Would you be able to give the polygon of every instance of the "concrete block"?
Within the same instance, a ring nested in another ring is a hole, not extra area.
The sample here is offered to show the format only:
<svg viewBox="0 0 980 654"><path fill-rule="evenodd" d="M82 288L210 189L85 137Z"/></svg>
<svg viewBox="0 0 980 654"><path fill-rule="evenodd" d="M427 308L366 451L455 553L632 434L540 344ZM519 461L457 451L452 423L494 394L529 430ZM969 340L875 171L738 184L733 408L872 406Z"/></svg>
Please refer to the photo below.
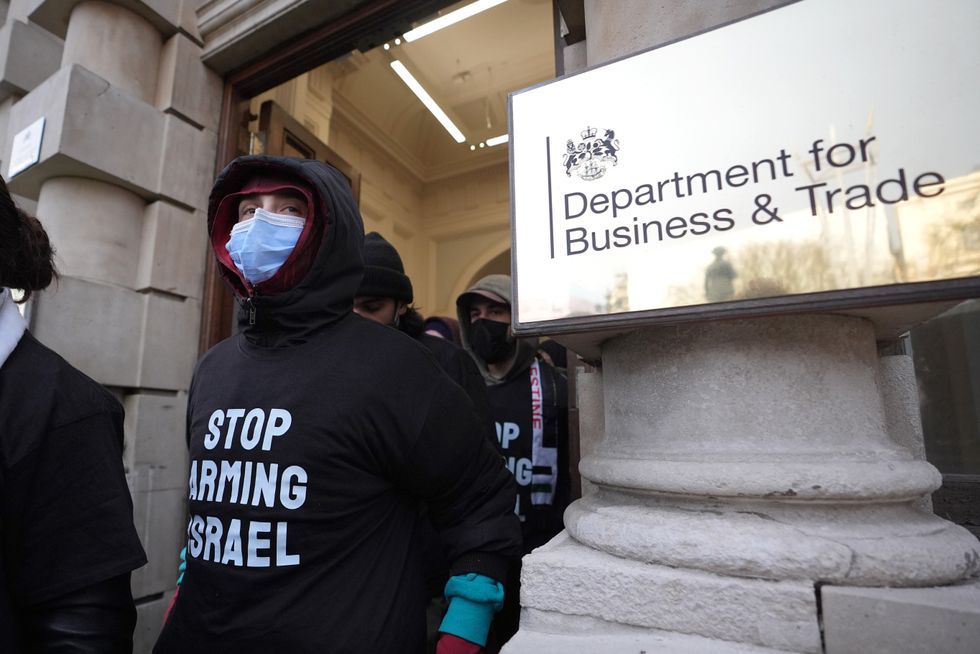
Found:
<svg viewBox="0 0 980 654"><path fill-rule="evenodd" d="M57 251L59 270L64 274L83 279L133 288L135 283L143 228L144 200L130 191L104 182L75 177L58 177L44 181L39 195L38 215Z"/></svg>
<svg viewBox="0 0 980 654"><path fill-rule="evenodd" d="M120 4L98 0L90 0L76 6L72 11L65 42L62 66L80 65L92 71L110 83L115 89L124 91L146 102L152 103L156 92L156 85L162 42L160 34L150 23Z"/></svg>
<svg viewBox="0 0 980 654"><path fill-rule="evenodd" d="M139 385L140 337L144 311L144 298L135 292L119 287L95 283L63 275L57 283L32 299L32 331L39 340L57 352L73 365L100 383L111 386L134 387Z"/></svg>
<svg viewBox="0 0 980 654"><path fill-rule="evenodd" d="M137 622L134 634L134 641L133 654L150 654L162 627L164 615L173 595L173 591L167 591L161 598L139 603L137 607Z"/></svg>
<svg viewBox="0 0 980 654"><path fill-rule="evenodd" d="M137 386L144 388L175 390L188 389L197 357L201 305L200 301L189 299L182 300L171 296L149 293L142 297L145 311L141 344L142 355Z"/></svg>
<svg viewBox="0 0 980 654"><path fill-rule="evenodd" d="M564 74L567 75L582 71L587 67L587 42L583 40L571 45L564 47L562 51L564 68Z"/></svg>
<svg viewBox="0 0 980 654"><path fill-rule="evenodd" d="M124 460L127 470L140 473L133 481L135 490L182 490L187 487L188 459L185 434L187 397L184 391L173 395L136 393L125 396L124 403L126 414L125 424L126 446Z"/></svg>
<svg viewBox="0 0 980 654"><path fill-rule="evenodd" d="M576 400L579 411L579 428L580 456L584 458L593 454L597 445L604 436L605 428L602 374L600 367L588 372L581 368L574 368L572 374L576 374ZM582 478L582 495L588 495L595 492L595 487L588 479Z"/></svg>
<svg viewBox="0 0 980 654"><path fill-rule="evenodd" d="M791 654L786 650L779 650L679 633L633 627L587 618L563 616L527 609L522 612L520 631L501 649L501 654L597 654L621 653L664 654Z"/></svg>
<svg viewBox="0 0 980 654"><path fill-rule="evenodd" d="M203 274L207 250L206 215L202 212L188 212L162 200L146 205L136 284L138 290L158 290L186 297L200 298L203 286Z"/></svg>
<svg viewBox="0 0 980 654"><path fill-rule="evenodd" d="M907 355L889 355L880 358L878 372L887 432L895 442L910 451L914 458L921 461L926 461L926 457L918 394L918 387L912 357ZM924 495L915 502L923 510L932 513L932 501L930 495Z"/></svg>
<svg viewBox="0 0 980 654"><path fill-rule="evenodd" d="M131 582L134 598L152 596L174 588L178 574L179 552L185 540L186 520L186 490L153 490L137 491L133 494L134 508L134 521L148 560L147 564L132 574Z"/></svg>
<svg viewBox="0 0 980 654"><path fill-rule="evenodd" d="M579 544L564 532L523 559L521 602L523 608L573 616L583 616L633 626L651 628L798 652L820 652L821 644L814 585L805 581L776 581L745 579L632 561L605 554Z"/></svg>
<svg viewBox="0 0 980 654"><path fill-rule="evenodd" d="M17 97L8 97L7 99L0 101L0 149L0 163L5 161L10 157L10 152L8 148L3 145L7 142L7 129L9 121L10 111L17 101Z"/></svg>
<svg viewBox="0 0 980 654"><path fill-rule="evenodd" d="M197 14L197 8L201 4L200 0L179 0L180 5L179 12L179 27L182 33L199 45L203 47L204 41L200 33Z"/></svg>
<svg viewBox="0 0 980 654"><path fill-rule="evenodd" d="M204 65L201 59L201 47L182 33L170 38L163 46L156 93L156 106L163 111L179 116L197 127L202 127L216 132L219 125L223 85L220 77Z"/></svg>
<svg viewBox="0 0 980 654"><path fill-rule="evenodd" d="M60 68L63 46L62 40L38 26L17 20L10 20L0 28L0 100L13 95L19 96L27 93L53 74Z"/></svg>
<svg viewBox="0 0 980 654"><path fill-rule="evenodd" d="M29 17L31 21L62 38L66 36L71 15L76 6L92 0L20 0L20 4L24 6L21 12ZM182 8L181 3L173 0L112 0L114 4L125 8L141 17L155 27L164 37L169 37L178 30Z"/></svg>
<svg viewBox="0 0 980 654"><path fill-rule="evenodd" d="M823 586L821 591L826 654L969 654L977 652L980 647L980 581L970 584L945 587L912 589Z"/></svg>
<svg viewBox="0 0 980 654"><path fill-rule="evenodd" d="M217 135L214 131L197 129L183 120L173 115L164 115L165 123L165 130L159 176L155 187L161 195L189 207L206 208L207 200L214 177L214 165L217 148Z"/></svg>
<svg viewBox="0 0 980 654"><path fill-rule="evenodd" d="M11 108L4 152L9 153L11 135L25 128L41 116L47 117L39 162L8 180L12 192L36 199L42 183L49 178L62 176L85 177L118 185L150 201L164 198L187 208L204 208L211 183L217 143L216 133L198 129L176 117L162 113L158 109L111 85L99 76L80 66L63 68ZM3 173L6 177L9 162L5 161ZM119 147L107 147L108 142Z"/></svg>
<svg viewBox="0 0 980 654"><path fill-rule="evenodd" d="M28 197L37 197L41 183L51 177L63 176L86 177L120 185L147 199L155 199L165 129L164 116L154 107L114 87L97 75L79 66L63 68L27 95L11 109L6 151L9 157L10 137L42 116L47 118L39 162L9 180L12 191ZM4 176L10 163L5 161Z"/></svg>

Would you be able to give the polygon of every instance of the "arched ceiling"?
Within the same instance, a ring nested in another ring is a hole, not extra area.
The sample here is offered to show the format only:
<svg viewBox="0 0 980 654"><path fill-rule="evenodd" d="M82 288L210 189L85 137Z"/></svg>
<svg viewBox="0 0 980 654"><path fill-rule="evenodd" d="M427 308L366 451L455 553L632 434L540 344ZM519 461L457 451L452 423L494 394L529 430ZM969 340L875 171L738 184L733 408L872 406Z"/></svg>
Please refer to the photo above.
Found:
<svg viewBox="0 0 980 654"><path fill-rule="evenodd" d="M375 133L380 143L404 160L416 162L420 179L438 178L453 170L468 169L507 160L507 145L470 150L473 145L507 132L507 94L554 77L555 63L552 0L511 0L411 43L390 44L390 50L379 47L366 53L357 52L328 64L333 80L334 111L341 111L367 131ZM400 59L468 138L464 145L456 142L389 67L391 59ZM447 8L443 14L471 2L467 0Z"/></svg>

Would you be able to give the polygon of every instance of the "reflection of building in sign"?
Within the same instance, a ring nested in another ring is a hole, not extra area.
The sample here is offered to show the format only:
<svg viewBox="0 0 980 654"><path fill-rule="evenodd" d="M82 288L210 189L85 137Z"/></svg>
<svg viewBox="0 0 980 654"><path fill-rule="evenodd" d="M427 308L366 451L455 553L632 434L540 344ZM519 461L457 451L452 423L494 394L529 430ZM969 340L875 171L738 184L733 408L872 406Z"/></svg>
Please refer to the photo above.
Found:
<svg viewBox="0 0 980 654"><path fill-rule="evenodd" d="M734 297L734 280L737 275L732 265L725 258L727 250L723 247L716 247L712 252L716 259L706 268L704 285L705 299L709 302L720 302L730 300Z"/></svg>
<svg viewBox="0 0 980 654"><path fill-rule="evenodd" d="M614 278L613 284L607 293L606 300L606 312L609 313L629 312L628 273L617 273Z"/></svg>
<svg viewBox="0 0 980 654"><path fill-rule="evenodd" d="M980 170L965 176L948 180L943 196L926 201L917 200L900 207L899 212L907 229L914 238L909 238L908 246L918 265L911 270L912 280L936 277L966 277L980 273Z"/></svg>
<svg viewBox="0 0 980 654"><path fill-rule="evenodd" d="M835 202L817 202L813 207L820 219L822 243L826 255L835 269L841 271L843 278L838 281L846 287L856 287L875 284L900 282L905 257L902 240L901 228L890 205L872 202L845 202L838 197ZM878 144L873 136L874 116L869 114L866 129L866 138L860 140L859 155L851 145L842 142L852 156L834 160L829 155L823 160L823 166L816 165L812 156L799 156L803 171L810 182L828 184L822 188L847 189L840 197L848 197L851 188L860 185L870 189L876 188L880 182L877 178L877 152ZM880 237L878 224L883 223L894 265L888 267L896 273L887 279L879 278L884 268L874 255L876 242ZM830 126L828 143L838 143L836 128ZM827 290L822 288L806 290Z"/></svg>

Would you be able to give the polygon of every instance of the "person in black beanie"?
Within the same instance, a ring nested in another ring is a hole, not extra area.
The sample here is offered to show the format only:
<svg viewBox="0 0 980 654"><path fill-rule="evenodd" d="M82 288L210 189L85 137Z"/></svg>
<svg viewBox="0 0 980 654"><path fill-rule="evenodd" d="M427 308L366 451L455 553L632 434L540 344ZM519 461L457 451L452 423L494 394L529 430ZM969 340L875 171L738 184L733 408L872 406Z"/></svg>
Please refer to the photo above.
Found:
<svg viewBox="0 0 980 654"><path fill-rule="evenodd" d="M472 358L465 351L448 340L433 336L424 332L425 319L412 304L414 299L412 283L405 273L401 257L395 248L377 232L370 232L365 236L363 252L364 266L364 276L354 300L354 311L362 316L395 328L424 345L435 357L442 370L467 393L482 424L486 425L486 438L496 450L499 446L491 420L486 388L483 378Z"/></svg>
<svg viewBox="0 0 980 654"><path fill-rule="evenodd" d="M434 356L441 369L469 396L481 425L485 425L484 436L498 453L499 446L491 419L487 391L481 375L471 357L461 348L447 340L424 332L424 319L412 305L414 297L411 281L405 273L401 257L395 248L377 232L370 232L365 236L363 249L364 275L354 301L354 311L367 318L399 330L426 347ZM438 628L446 609L443 590L449 578L449 567L436 531L428 522L422 526L423 566L429 602L427 613L429 651L433 652L438 633Z"/></svg>

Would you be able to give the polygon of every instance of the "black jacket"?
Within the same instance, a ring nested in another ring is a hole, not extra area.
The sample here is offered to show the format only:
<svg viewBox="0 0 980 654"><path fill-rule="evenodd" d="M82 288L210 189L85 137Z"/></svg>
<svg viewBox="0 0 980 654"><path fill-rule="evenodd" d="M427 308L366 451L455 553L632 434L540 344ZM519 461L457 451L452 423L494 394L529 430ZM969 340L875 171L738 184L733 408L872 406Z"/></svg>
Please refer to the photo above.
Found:
<svg viewBox="0 0 980 654"><path fill-rule="evenodd" d="M131 652L136 613L129 587L129 573L147 562L133 524L133 507L121 460L123 441L123 411L115 397L25 332L0 369L0 651L12 654L22 651L60 651L114 653Z"/></svg>
<svg viewBox="0 0 980 654"><path fill-rule="evenodd" d="M304 179L317 194L316 220L328 221L311 271L290 292L253 298L254 321L243 312L242 333L215 346L199 362L189 394L188 435L191 461L187 569L177 602L158 642L155 652L332 652L410 653L424 650L425 596L421 567L420 510L423 504L443 537L454 574L477 572L503 581L508 564L520 555L520 530L513 508L515 493L512 477L484 438L463 391L439 372L430 353L406 335L351 313L352 300L360 279L363 227L344 177L320 162L248 156L230 164L215 183L209 221L219 200L255 171L278 167Z"/></svg>
<svg viewBox="0 0 980 654"><path fill-rule="evenodd" d="M445 339L422 333L415 338L432 353L440 367L451 379L465 391L472 403L478 418L485 427L485 436L494 449L500 450L491 418L486 386L482 376L470 355L460 347Z"/></svg>

